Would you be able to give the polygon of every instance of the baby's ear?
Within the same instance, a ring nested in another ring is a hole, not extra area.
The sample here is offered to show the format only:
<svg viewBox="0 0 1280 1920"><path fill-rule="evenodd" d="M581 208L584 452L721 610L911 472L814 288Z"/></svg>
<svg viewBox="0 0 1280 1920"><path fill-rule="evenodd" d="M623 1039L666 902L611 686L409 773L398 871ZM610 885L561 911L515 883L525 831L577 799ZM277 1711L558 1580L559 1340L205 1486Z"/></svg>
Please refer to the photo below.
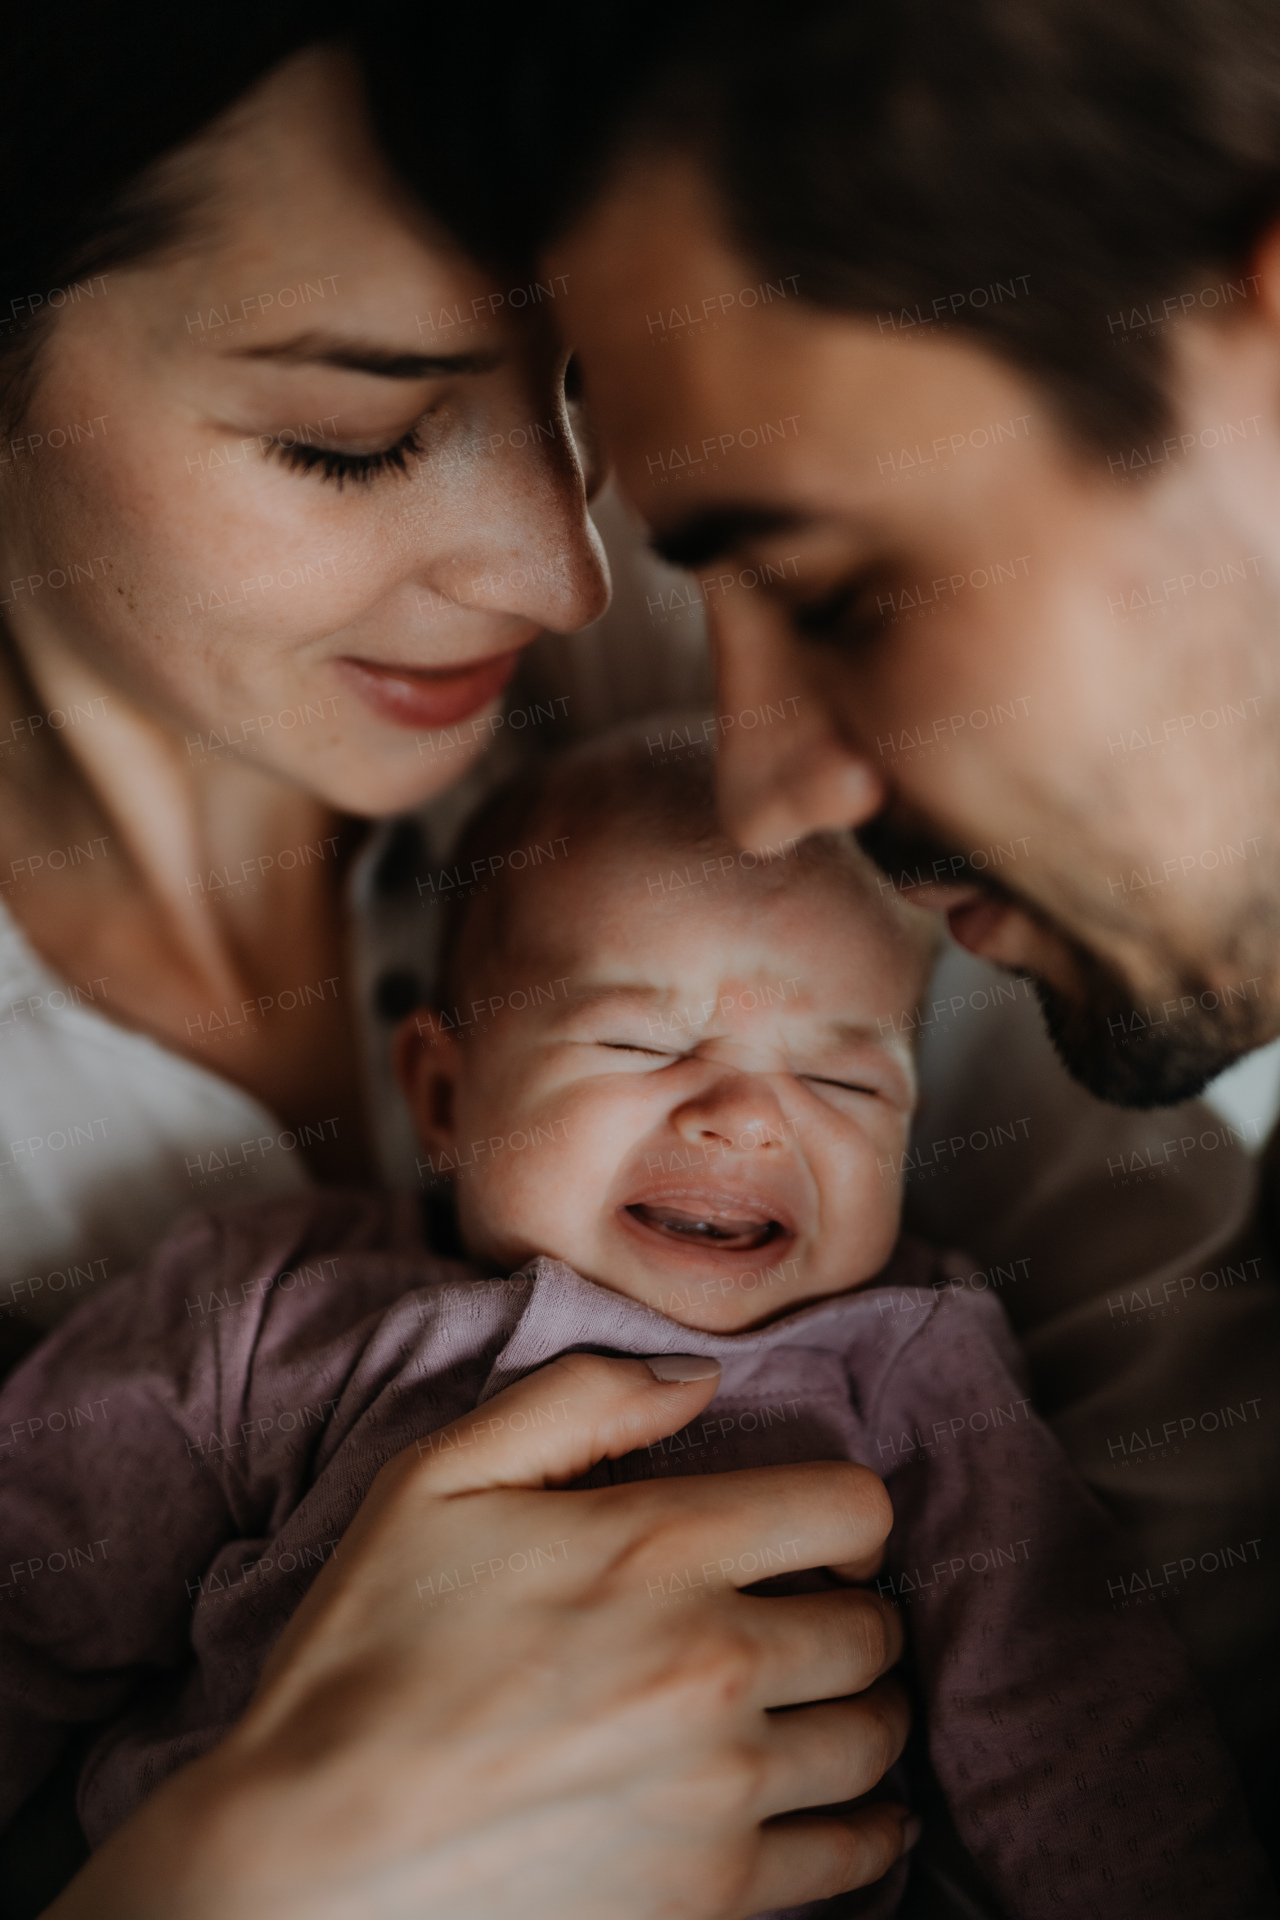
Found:
<svg viewBox="0 0 1280 1920"><path fill-rule="evenodd" d="M423 1005L405 1018L397 1029L392 1041L394 1069L413 1116L420 1141L429 1148L444 1150L454 1145L455 1093L462 1066L462 1050L456 1035L442 1023L440 1013Z"/></svg>

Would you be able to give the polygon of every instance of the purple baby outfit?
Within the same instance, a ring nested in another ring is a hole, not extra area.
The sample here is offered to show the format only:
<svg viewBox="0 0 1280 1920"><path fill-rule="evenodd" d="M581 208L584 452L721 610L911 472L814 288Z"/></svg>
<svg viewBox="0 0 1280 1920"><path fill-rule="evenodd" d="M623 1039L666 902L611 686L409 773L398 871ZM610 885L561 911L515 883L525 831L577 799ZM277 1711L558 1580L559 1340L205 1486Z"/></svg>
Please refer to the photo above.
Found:
<svg viewBox="0 0 1280 1920"><path fill-rule="evenodd" d="M1123 1548L1027 1401L1017 1349L996 1304L950 1285L948 1263L907 1241L875 1283L741 1334L695 1333L544 1258L503 1282L427 1252L413 1202L326 1194L188 1218L145 1268L78 1310L5 1385L0 1408L0 1826L48 1771L71 1724L106 1722L83 1767L79 1811L96 1845L174 1768L209 1749L246 1706L268 1652L387 1459L563 1351L690 1352L720 1358L724 1379L710 1408L679 1435L592 1471L591 1484L827 1458L861 1461L885 1477L896 1514L881 1588L903 1604L931 1762L960 1835L1010 1916L1080 1920L1251 1920L1274 1912L1268 1876L1242 1817L1238 1784L1176 1639L1156 1608L1118 1611L1107 1584L1124 1566ZM720 1572L708 1565L656 1582L654 1605L688 1605ZM889 1913L901 1888L897 1873L875 1896L825 1903L822 1913ZM762 1549L761 1579L786 1571L786 1542Z"/></svg>

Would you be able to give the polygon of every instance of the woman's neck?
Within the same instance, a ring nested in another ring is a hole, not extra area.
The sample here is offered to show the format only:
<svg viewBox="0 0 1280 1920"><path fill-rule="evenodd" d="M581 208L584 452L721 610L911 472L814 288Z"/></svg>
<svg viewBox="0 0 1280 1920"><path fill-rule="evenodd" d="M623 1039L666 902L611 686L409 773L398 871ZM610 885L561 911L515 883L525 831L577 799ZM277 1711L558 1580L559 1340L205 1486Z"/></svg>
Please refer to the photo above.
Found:
<svg viewBox="0 0 1280 1920"><path fill-rule="evenodd" d="M261 875L273 849L327 843L335 857L322 863L319 892L336 892L338 856L353 838L338 815L318 800L244 760L196 749L186 735L145 713L58 640L47 635L26 656L12 641L0 649L0 741L10 745L0 762L10 824L0 843L0 882L30 873L30 849L47 860L40 895L59 886L47 854L92 839L101 845L117 899L131 898L172 944L176 963L214 997L236 993L246 983L245 959L272 908L273 888L248 889L240 876ZM78 894L85 894L83 860L60 869ZM212 875L238 879L213 899L208 881Z"/></svg>
<svg viewBox="0 0 1280 1920"><path fill-rule="evenodd" d="M26 655L0 641L0 895L43 960L107 1016L236 1083L292 1126L320 1122L325 1142L306 1155L322 1179L365 1180L371 1168L341 879L365 829L263 769L221 753L189 750L185 735L149 715L54 642Z"/></svg>

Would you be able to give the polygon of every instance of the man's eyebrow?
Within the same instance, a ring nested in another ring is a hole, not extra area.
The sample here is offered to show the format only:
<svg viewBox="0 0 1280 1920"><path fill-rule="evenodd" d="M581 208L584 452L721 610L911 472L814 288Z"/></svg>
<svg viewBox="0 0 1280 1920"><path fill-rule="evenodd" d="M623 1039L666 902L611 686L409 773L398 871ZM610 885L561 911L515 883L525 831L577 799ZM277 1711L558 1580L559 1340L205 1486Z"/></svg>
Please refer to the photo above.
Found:
<svg viewBox="0 0 1280 1920"><path fill-rule="evenodd" d="M668 528L655 530L649 542L653 550L672 565L691 568L734 551L750 539L789 530L802 522L806 516L789 509L730 504L705 510Z"/></svg>
<svg viewBox="0 0 1280 1920"><path fill-rule="evenodd" d="M239 349L226 356L283 362L290 364L319 364L362 372L393 380L421 380L453 374L478 375L490 372L499 362L500 355L494 352L438 355L398 352L370 342L339 339L324 334L306 333L270 346Z"/></svg>

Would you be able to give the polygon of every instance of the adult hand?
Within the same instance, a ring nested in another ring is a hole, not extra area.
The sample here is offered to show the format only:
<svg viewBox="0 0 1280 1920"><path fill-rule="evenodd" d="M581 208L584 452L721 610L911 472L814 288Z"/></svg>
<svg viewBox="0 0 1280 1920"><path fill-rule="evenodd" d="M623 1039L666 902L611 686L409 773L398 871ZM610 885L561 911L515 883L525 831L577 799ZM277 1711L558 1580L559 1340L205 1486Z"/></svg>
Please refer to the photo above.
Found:
<svg viewBox="0 0 1280 1920"><path fill-rule="evenodd" d="M554 1362L388 1464L274 1651L245 1717L214 1751L170 1780L110 1839L48 1912L56 1920L494 1920L507 1914L526 1920L730 1920L871 1883L898 1858L908 1834L905 1809L885 1803L838 1815L795 1811L838 1804L870 1790L903 1748L909 1716L900 1688L881 1677L902 1651L897 1614L873 1593L855 1589L781 1598L739 1592L770 1567L836 1566L864 1574L876 1564L892 1517L883 1485L867 1469L833 1462L565 1491L591 1465L677 1431L710 1401L718 1378L659 1382L645 1362L574 1355ZM672 1580L701 1596L671 1604Z"/></svg>

